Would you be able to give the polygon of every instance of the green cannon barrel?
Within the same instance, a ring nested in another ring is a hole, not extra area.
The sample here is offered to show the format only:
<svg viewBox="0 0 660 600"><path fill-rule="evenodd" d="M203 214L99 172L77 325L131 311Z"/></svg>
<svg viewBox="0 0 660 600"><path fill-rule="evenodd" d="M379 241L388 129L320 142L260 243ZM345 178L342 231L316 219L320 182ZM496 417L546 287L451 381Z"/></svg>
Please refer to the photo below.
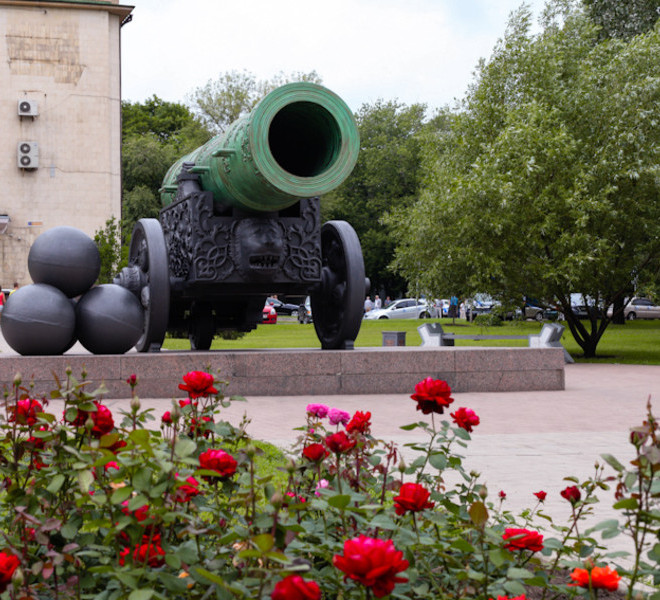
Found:
<svg viewBox="0 0 660 600"><path fill-rule="evenodd" d="M309 82L300 82L281 86L264 97L251 113L235 122L224 132L182 158L170 168L165 177L161 191L161 200L164 207L175 200L178 176L184 163L195 163L192 172L200 176L202 189L213 192L214 202L239 208L251 212L274 212L291 206L301 199L319 196L336 188L349 176L356 162L359 150L359 134L351 111L341 98L326 88Z"/></svg>

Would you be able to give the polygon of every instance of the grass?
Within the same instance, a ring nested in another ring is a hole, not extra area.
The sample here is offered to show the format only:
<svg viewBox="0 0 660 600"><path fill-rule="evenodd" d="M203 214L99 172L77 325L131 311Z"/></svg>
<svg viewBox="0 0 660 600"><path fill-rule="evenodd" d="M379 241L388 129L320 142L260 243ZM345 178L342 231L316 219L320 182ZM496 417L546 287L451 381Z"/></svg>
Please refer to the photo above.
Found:
<svg viewBox="0 0 660 600"><path fill-rule="evenodd" d="M562 339L564 346L578 362L638 364L660 365L660 320L639 320L620 325L609 325L597 348L598 356L592 359L581 359L581 350L567 328ZM239 340L226 340L216 337L212 346L213 350L262 349L281 348L320 348L313 324L301 325L291 319L281 318L276 325L262 325ZM356 347L367 347L382 346L382 331L406 331L406 346L418 346L422 342L416 328L424 321L411 320L391 320L363 321L356 343ZM512 322L499 327L483 328L456 318L454 326L451 319L441 319L444 330L455 333L464 333L504 335L526 335L540 332L542 324L534 321ZM496 340L484 342L457 340L456 346L527 346L526 340ZM186 350L191 348L187 339L166 338L164 348Z"/></svg>

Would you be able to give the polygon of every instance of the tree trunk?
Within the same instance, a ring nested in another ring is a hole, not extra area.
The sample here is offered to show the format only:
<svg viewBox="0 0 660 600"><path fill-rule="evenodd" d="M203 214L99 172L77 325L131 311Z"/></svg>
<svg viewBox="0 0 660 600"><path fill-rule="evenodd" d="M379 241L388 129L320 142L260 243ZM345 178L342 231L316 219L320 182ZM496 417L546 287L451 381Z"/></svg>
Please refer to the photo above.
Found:
<svg viewBox="0 0 660 600"><path fill-rule="evenodd" d="M613 310L612 323L621 325L625 325L624 305L623 298L619 296L614 302L613 306Z"/></svg>

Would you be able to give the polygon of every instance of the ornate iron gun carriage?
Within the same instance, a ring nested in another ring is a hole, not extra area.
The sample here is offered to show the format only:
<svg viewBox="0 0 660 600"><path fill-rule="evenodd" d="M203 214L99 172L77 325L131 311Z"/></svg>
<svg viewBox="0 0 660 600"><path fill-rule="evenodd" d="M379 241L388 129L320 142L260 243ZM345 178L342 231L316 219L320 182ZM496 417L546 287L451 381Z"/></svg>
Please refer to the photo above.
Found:
<svg viewBox="0 0 660 600"><path fill-rule="evenodd" d="M323 349L352 348L361 323L367 284L359 239L350 225L342 220L320 224L320 196L341 184L354 168L359 149L359 137L353 116L344 102L332 92L313 83L293 83L278 88L265 97L249 115L236 121L225 131L174 164L166 174L161 191L162 209L158 219L140 219L134 228L129 251L129 264L114 280L137 295L145 309L144 331L136 346L139 351L159 351L167 331L189 337L192 349L208 350L215 334L222 330L249 331L262 321L262 311L268 294L310 295L315 328Z"/></svg>

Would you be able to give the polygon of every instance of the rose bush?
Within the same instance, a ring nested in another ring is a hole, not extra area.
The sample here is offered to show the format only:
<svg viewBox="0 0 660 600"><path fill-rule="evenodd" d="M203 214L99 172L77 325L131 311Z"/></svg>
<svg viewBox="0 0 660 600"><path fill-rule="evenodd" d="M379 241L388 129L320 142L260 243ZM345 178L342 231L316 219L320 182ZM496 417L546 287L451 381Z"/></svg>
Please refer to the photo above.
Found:
<svg viewBox="0 0 660 600"><path fill-rule="evenodd" d="M527 591L538 587L549 597L594 594L600 589L612 590L619 577L657 587L660 562L658 539L658 476L660 465L657 424L649 407L647 420L630 436L636 456L628 469L611 456L603 457L616 473L606 478L601 465L586 482L573 479L561 495L571 502L571 519L566 525L551 522L540 510L547 493L529 491L536 508L515 516L501 509L506 495L495 493L493 501L477 473L464 471L460 449L466 446L478 418L469 408L459 408L444 421L435 420L453 401L448 383L429 378L419 383L412 398L427 419L401 427L403 431L419 430L425 440L405 444L406 458L393 443L373 437L370 413L310 404L302 414L299 441L277 468L261 471L262 449L247 435L248 420L233 425L222 419L222 409L241 398L224 398L221 383L206 371L193 371L182 378L189 398L174 403L164 416L141 410L136 375L127 379L133 395L128 408L113 415L103 402L103 388L92 391L91 382L75 380L72 373L46 398L39 398L17 378L5 397L5 418L0 423L0 532L0 590L2 600L43 600L76 599L109 600L270 598L295 600L383 598L524 599ZM622 525L609 520L585 532L582 524L596 500L595 491L607 489L615 481L615 507L625 515ZM625 531L636 541L632 564L615 565L618 557L593 536L599 531L607 539ZM447 471L458 475L456 484L448 485Z"/></svg>

